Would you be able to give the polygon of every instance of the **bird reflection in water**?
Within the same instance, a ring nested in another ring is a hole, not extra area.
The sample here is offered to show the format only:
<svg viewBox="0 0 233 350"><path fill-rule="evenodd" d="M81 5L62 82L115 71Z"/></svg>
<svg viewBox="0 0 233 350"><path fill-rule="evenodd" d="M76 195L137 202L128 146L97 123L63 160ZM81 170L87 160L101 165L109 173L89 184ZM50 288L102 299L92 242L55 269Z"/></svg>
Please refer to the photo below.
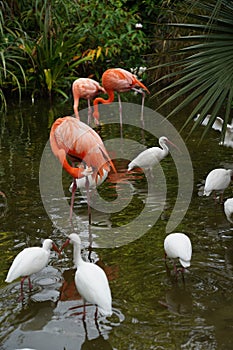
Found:
<svg viewBox="0 0 233 350"><path fill-rule="evenodd" d="M171 289L169 289L166 293L165 297L165 301L159 301L159 304L165 307L171 312L175 314L191 314L192 312L192 305L193 305L191 292L187 289L186 289L184 284L181 288L178 284L174 284Z"/></svg>
<svg viewBox="0 0 233 350"><path fill-rule="evenodd" d="M81 350L88 350L95 349L108 350L112 349L112 347L108 340L104 338L104 337L101 333L97 320L95 320L95 322L96 328L98 332L98 336L96 338L88 339L88 333L87 324L85 319L83 319L83 325L85 332L85 340L82 345L81 348Z"/></svg>

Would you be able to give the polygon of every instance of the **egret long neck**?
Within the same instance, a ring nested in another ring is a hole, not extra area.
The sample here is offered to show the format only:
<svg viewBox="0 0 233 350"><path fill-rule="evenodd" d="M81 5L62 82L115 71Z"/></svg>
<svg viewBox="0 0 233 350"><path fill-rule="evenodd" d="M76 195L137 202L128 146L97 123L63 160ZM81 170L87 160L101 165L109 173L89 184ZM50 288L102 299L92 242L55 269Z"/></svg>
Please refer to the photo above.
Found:
<svg viewBox="0 0 233 350"><path fill-rule="evenodd" d="M76 267L82 263L83 261L81 255L81 247L77 242L75 245L74 243L73 250L73 261Z"/></svg>

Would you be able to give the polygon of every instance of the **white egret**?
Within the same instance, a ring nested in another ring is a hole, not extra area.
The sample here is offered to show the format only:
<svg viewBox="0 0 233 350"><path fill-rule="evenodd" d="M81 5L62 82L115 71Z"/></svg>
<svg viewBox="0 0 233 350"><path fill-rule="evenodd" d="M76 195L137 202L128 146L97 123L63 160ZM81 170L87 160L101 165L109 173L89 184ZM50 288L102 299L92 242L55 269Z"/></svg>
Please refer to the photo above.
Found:
<svg viewBox="0 0 233 350"><path fill-rule="evenodd" d="M97 318L97 310L104 316L112 316L112 301L111 292L106 274L105 273L102 268L93 263L87 262L84 261L81 256L81 242L80 237L75 233L71 233L66 241L62 246L61 250L70 243L73 244L73 250L75 266L78 268L75 275L75 284L78 291L84 300L84 317L85 315L85 303L86 301L97 306L96 314Z"/></svg>

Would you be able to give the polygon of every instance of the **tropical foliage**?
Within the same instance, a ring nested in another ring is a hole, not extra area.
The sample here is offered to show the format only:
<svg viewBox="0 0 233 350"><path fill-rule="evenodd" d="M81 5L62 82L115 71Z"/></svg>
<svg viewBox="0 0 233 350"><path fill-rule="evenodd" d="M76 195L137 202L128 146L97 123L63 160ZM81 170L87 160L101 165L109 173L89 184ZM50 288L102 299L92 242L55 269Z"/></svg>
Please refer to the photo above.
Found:
<svg viewBox="0 0 233 350"><path fill-rule="evenodd" d="M2 108L6 108L8 97L13 98L15 93L21 98L22 94L30 95L33 99L40 96L50 96L59 95L66 99L69 95L72 81L81 76L100 79L102 73L107 67L122 66L128 69L132 67L138 67L144 64L144 57L149 47L149 39L142 28L136 26L141 20L138 6L131 6L131 1L99 1L57 0L13 1L0 2L0 29L1 33L0 50L0 99L2 103Z"/></svg>
<svg viewBox="0 0 233 350"><path fill-rule="evenodd" d="M166 74L155 82L157 83L170 80L170 84L160 89L155 95L169 93L169 97L166 97L160 107L176 102L175 107L170 112L169 116L177 114L184 108L193 103L194 107L184 126L192 121L192 125L191 132L202 122L208 112L212 115L207 126L204 130L204 135L211 127L218 115L224 115L224 124L222 132L223 138L226 130L227 122L232 118L233 86L233 1L227 0L203 0L201 1L188 1L190 8L190 12L185 15L187 19L185 23L174 23L168 25L172 28L176 27L183 31L186 31L186 35L180 35L173 39L183 43L183 47L176 53L176 58L172 61L159 66L165 68L169 66L173 68L172 72ZM193 119L197 114L201 114L197 121L193 124ZM154 69L158 69L157 65Z"/></svg>

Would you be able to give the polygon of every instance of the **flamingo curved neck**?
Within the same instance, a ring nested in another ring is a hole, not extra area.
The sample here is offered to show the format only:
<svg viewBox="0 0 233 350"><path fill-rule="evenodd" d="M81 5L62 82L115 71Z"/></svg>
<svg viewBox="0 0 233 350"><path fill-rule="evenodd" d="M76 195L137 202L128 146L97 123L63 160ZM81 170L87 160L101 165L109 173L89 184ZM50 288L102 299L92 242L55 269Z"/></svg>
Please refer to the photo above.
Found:
<svg viewBox="0 0 233 350"><path fill-rule="evenodd" d="M94 118L99 119L98 103L106 104L110 103L114 101L114 92L113 90L105 89L108 95L108 99L104 99L100 97L96 98L93 103L94 107L94 112L93 114Z"/></svg>
<svg viewBox="0 0 233 350"><path fill-rule="evenodd" d="M73 178L80 178L84 177L83 172L82 174L83 169L77 167L73 167L69 164L67 160L65 151L62 149L60 149L57 153L56 155L65 171L70 174Z"/></svg>
<svg viewBox="0 0 233 350"><path fill-rule="evenodd" d="M57 144L54 134L53 132L50 136L50 145L52 150L54 154L59 160L63 168L74 178L82 178L84 175L82 173L83 170L77 167L72 167L68 162L66 157L66 153L64 149L60 149Z"/></svg>

